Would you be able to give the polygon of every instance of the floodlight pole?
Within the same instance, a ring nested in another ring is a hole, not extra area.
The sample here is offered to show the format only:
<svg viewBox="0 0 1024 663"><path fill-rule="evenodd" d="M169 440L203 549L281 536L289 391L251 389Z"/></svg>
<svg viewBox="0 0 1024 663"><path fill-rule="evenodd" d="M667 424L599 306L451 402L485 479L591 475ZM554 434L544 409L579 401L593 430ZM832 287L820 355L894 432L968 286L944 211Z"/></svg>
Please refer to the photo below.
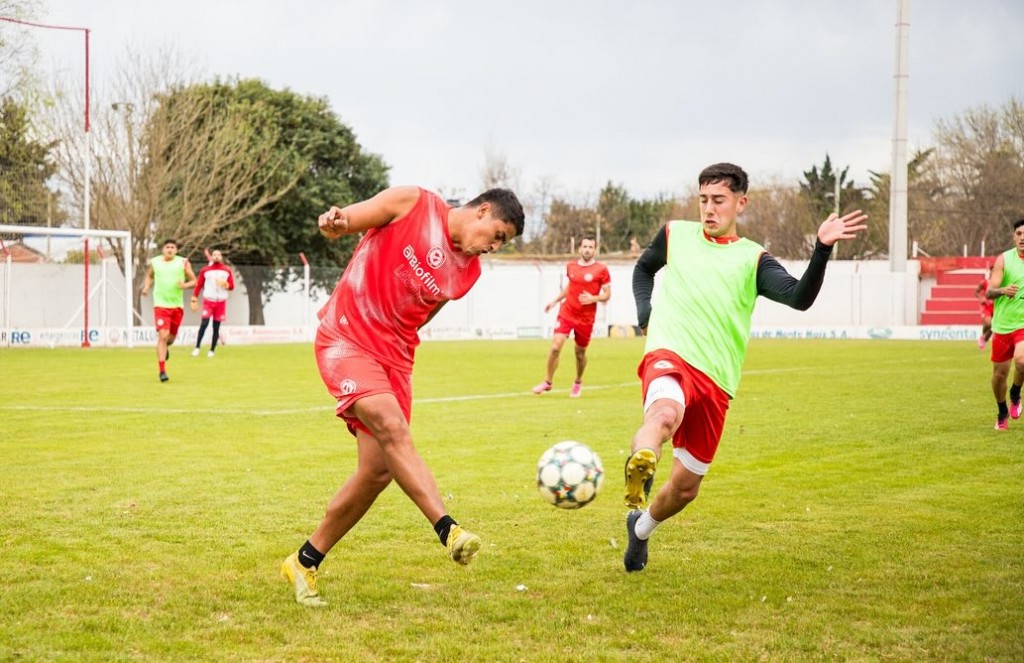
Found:
<svg viewBox="0 0 1024 663"><path fill-rule="evenodd" d="M890 272L894 275L894 282L899 286L893 297L895 324L905 324L906 292L905 278L907 258L908 175L907 154L908 104L909 18L909 0L896 0L897 8L894 90L895 97L892 150L892 171L890 180L889 237Z"/></svg>
<svg viewBox="0 0 1024 663"><path fill-rule="evenodd" d="M61 30L80 31L84 33L85 53L84 72L85 76L84 95L85 106L84 111L85 159L84 170L85 177L83 221L85 230L90 230L91 186L91 145L90 122L90 29L83 27L45 24L32 22L11 17L0 16L0 21L8 22L37 28ZM83 260L84 264L84 323L82 343L82 347L90 347L89 334L89 236L85 235L84 242Z"/></svg>

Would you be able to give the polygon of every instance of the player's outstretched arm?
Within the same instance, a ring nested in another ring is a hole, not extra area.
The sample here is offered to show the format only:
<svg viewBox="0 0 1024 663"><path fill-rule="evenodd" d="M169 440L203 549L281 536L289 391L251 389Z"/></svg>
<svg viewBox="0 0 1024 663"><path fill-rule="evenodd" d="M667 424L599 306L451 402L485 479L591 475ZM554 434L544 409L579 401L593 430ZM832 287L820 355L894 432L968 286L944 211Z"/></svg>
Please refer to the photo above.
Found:
<svg viewBox="0 0 1024 663"><path fill-rule="evenodd" d="M381 226L405 215L414 207L420 196L420 188L413 186L399 186L384 190L369 199L340 208L332 207L318 217L318 226L322 235L329 239L335 239L344 235L357 233Z"/></svg>

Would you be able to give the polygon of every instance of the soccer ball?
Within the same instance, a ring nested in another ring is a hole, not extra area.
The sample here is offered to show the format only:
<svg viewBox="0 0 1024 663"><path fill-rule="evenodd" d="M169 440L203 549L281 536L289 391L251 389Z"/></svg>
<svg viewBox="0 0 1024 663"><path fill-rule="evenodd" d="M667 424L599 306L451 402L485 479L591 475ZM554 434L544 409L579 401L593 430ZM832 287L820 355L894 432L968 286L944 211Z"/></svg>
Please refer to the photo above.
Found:
<svg viewBox="0 0 1024 663"><path fill-rule="evenodd" d="M596 453L584 444L573 441L565 441L554 445L545 452L538 461L537 472L537 484L539 492L543 499L554 506L565 509L578 509L593 501L603 485L604 473L600 459Z"/></svg>

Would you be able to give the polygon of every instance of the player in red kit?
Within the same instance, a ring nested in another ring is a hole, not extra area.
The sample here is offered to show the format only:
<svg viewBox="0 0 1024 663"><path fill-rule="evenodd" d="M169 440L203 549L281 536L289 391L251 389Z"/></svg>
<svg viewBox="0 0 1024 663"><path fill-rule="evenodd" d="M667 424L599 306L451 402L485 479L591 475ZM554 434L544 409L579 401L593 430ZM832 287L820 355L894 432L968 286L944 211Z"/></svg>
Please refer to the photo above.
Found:
<svg viewBox="0 0 1024 663"><path fill-rule="evenodd" d="M212 320L212 335L210 349L207 356L213 358L219 339L220 326L226 316L226 303L231 290L235 288L233 270L223 262L221 250L213 250L210 254L210 263L200 270L190 304L192 311L199 310L198 300L201 293L203 299L201 321L195 346L192 352L193 357L199 355L202 341L207 327Z"/></svg>
<svg viewBox="0 0 1024 663"><path fill-rule="evenodd" d="M580 397L582 390L582 379L587 363L586 351L589 345L596 315L597 303L607 301L611 296L610 275L606 265L595 260L596 240L591 236L584 236L580 241L578 259L568 263L566 271L568 282L558 296L544 307L545 313L562 301L558 314L557 323L547 361L545 380L533 388L534 394L541 394L551 390L553 377L558 366L561 350L570 333L575 337L576 378L570 393L570 397Z"/></svg>
<svg viewBox="0 0 1024 663"><path fill-rule="evenodd" d="M980 303L980 311L982 323L982 329L978 341L979 349L984 350L988 341L992 335L992 320L994 312L994 304L993 300L988 299L985 293L989 286L989 279L991 276L991 267L987 268L985 278L976 286L976 296Z"/></svg>
<svg viewBox="0 0 1024 663"><path fill-rule="evenodd" d="M394 480L430 522L452 560L467 565L479 550L480 538L459 526L447 513L433 476L414 446L409 426L412 399L411 376L419 331L447 301L463 297L480 277L479 255L496 251L523 230L524 212L513 191L492 188L459 208L449 207L442 198L419 187L391 187L369 199L340 209L335 206L319 217L319 231L330 240L348 234L365 233L327 304L319 312L320 323L314 349L322 379L337 403L336 412L356 438L358 466L329 503L323 520L303 546L282 563L282 575L292 584L297 602L309 606L323 605L315 583L318 567L331 548L365 515L379 494Z"/></svg>

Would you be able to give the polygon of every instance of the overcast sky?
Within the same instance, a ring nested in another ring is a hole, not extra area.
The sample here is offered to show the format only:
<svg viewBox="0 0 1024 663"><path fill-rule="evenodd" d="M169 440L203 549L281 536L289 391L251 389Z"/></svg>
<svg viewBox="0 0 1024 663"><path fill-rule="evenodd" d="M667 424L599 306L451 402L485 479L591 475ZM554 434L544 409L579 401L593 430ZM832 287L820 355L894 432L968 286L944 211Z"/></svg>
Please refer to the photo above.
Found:
<svg viewBox="0 0 1024 663"><path fill-rule="evenodd" d="M390 164L392 184L417 184L476 194L488 145L520 172L519 190L528 195L542 177L552 178L561 194L585 200L611 179L637 197L688 192L702 167L726 159L744 166L755 180L795 180L828 152L838 166L849 166L858 183L867 184L867 170L889 171L893 128L896 0L735 0L725 3L690 0L507 0L499 3L486 0L42 0L45 21L91 28L93 85L101 89L129 47L170 47L194 57L208 75L255 77L305 95L326 97L342 120L354 129L361 144ZM999 107L1012 97L1024 97L1024 0L910 0L909 148L930 145L934 123L982 104ZM38 45L49 66L74 68L84 40L75 33L39 30Z"/></svg>

